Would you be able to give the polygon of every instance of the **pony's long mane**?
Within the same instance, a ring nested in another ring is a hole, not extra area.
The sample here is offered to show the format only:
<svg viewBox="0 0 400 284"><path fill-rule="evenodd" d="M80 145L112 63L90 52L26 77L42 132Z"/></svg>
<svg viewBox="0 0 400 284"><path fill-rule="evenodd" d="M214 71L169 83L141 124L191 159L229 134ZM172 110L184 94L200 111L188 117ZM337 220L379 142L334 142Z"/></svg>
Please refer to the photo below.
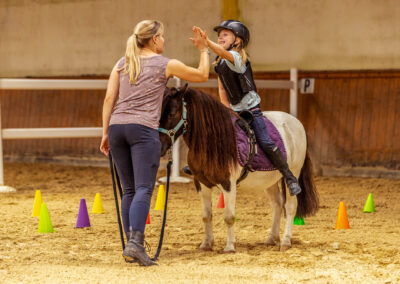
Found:
<svg viewBox="0 0 400 284"><path fill-rule="evenodd" d="M232 116L236 114L212 96L196 89L188 88L184 97L187 104L187 111L188 131L185 136L185 140L189 148L188 162L195 172L199 173L214 185L229 181L230 172L236 168L237 162L236 133L232 121Z"/></svg>

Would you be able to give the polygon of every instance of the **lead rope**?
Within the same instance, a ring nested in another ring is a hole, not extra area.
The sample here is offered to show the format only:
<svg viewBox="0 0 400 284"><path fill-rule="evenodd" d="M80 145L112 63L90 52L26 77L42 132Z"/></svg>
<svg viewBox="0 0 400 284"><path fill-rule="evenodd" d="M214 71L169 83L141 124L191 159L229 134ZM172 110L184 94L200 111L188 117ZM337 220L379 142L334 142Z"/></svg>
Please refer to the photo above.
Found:
<svg viewBox="0 0 400 284"><path fill-rule="evenodd" d="M118 174L116 170L115 165L113 167L113 162L111 152L109 154L110 168L112 179L114 195L115 202L116 206L117 216L119 227L121 242L123 251L125 249L125 245L123 232L121 219L118 200L117 191L116 187L118 186L120 196L122 201L122 190ZM163 221L161 230L159 243L156 254L152 259L153 261L157 260L160 254L162 246L164 234L166 221L166 213L168 198L170 178L171 167L172 163L172 153L170 148L168 151L169 160L167 164L167 174L166 195L164 213L163 217ZM150 245L145 241L145 245L148 252L152 251L151 250Z"/></svg>
<svg viewBox="0 0 400 284"><path fill-rule="evenodd" d="M166 194L164 210L162 226L161 230L159 243L156 254L155 255L151 260L155 262L160 254L163 241L165 225L166 221L167 211L168 195L169 191L170 175L172 162L172 145L171 147L168 151L168 155L167 172Z"/></svg>
<svg viewBox="0 0 400 284"><path fill-rule="evenodd" d="M114 173L115 173L118 185L119 190L120 188L120 195L122 200L122 190L120 186L119 178L115 168L113 166L113 164L111 152L109 152L109 156L110 168L112 180L114 195L115 202L116 206L117 216L119 227L120 234L122 246L123 251L125 249L125 245L122 227L121 218L119 208L118 198L117 194L115 178L114 177Z"/></svg>

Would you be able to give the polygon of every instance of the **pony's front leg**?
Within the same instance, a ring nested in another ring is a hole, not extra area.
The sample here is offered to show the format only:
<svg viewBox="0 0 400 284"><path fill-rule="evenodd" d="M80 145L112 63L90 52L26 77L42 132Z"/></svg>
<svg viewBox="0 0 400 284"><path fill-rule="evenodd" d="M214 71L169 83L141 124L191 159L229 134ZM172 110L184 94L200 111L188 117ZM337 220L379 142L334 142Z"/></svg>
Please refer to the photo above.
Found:
<svg viewBox="0 0 400 284"><path fill-rule="evenodd" d="M227 241L225 249L224 247L224 252L235 252L235 245L236 241L234 233L235 213L236 191L236 183L235 179L231 179L230 181L222 185L223 189L224 201L225 205L224 212L224 220L227 227Z"/></svg>
<svg viewBox="0 0 400 284"><path fill-rule="evenodd" d="M201 185L200 195L202 204L202 217L205 229L205 234L204 239L200 246L200 249L205 250L212 250L213 243L214 241L212 223L212 192L211 188L209 188L203 185Z"/></svg>
<svg viewBox="0 0 400 284"><path fill-rule="evenodd" d="M290 196L290 194L287 194L286 202L285 206L286 212L286 219L285 230L281 244L280 249L281 251L285 251L291 248L292 230L294 218L297 210L297 200L296 196Z"/></svg>
<svg viewBox="0 0 400 284"><path fill-rule="evenodd" d="M267 189L266 192L269 198L270 202L273 212L273 219L272 226L270 232L270 234L265 243L267 245L272 246L276 245L280 246L280 235L279 237L280 229L280 223L283 205L282 204L283 202L281 193L279 189L278 183L276 183L276 184Z"/></svg>

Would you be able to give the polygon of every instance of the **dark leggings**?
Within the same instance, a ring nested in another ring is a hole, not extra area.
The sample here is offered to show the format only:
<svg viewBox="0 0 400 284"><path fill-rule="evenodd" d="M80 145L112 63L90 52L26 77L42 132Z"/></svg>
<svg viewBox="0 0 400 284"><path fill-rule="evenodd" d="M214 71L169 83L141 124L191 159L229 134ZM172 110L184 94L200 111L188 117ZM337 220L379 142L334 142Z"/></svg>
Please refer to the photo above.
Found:
<svg viewBox="0 0 400 284"><path fill-rule="evenodd" d="M267 153L273 150L276 146L269 136L263 116L262 112L259 106L257 106L257 107L250 110L253 114L254 120L251 126L254 131L255 137L256 135L256 140L259 145L263 151Z"/></svg>
<svg viewBox="0 0 400 284"><path fill-rule="evenodd" d="M159 134L157 130L138 124L117 124L109 126L109 142L111 154L116 165L123 189L123 194L121 208L121 212L125 233L129 233L129 226L135 231L144 232L151 199L155 183L156 176L159 165L161 149L161 143L159 139Z"/></svg>

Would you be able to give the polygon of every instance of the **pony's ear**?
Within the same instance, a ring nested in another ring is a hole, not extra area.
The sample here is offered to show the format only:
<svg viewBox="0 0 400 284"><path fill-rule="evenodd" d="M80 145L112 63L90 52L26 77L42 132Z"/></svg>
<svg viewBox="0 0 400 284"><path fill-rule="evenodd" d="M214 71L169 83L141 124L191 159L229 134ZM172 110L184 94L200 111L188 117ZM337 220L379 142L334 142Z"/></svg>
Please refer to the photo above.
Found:
<svg viewBox="0 0 400 284"><path fill-rule="evenodd" d="M164 97L174 96L177 92L177 89L173 87L169 88L171 87L166 87L164 93Z"/></svg>
<svg viewBox="0 0 400 284"><path fill-rule="evenodd" d="M184 83L186 84L181 88L180 89L179 91L179 95L182 99L187 92L188 90L188 83Z"/></svg>

